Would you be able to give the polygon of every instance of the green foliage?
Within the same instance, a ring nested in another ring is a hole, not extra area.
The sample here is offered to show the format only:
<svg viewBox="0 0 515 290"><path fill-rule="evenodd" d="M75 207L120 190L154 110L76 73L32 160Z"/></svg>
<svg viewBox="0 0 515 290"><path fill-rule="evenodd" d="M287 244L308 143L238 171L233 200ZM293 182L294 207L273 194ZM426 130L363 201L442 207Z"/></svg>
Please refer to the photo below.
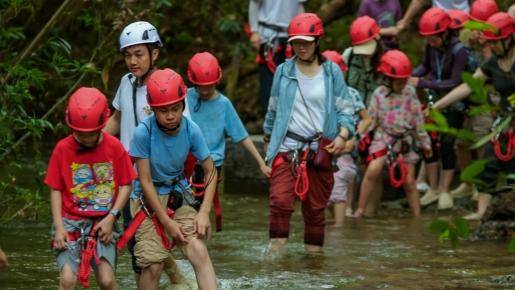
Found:
<svg viewBox="0 0 515 290"><path fill-rule="evenodd" d="M497 124L494 124L494 128L491 133L479 139L476 143L471 146L471 149L476 149L481 147L488 142L494 138L494 137L499 135L502 131L508 127L511 121L513 115L509 115L505 117Z"/></svg>
<svg viewBox="0 0 515 290"><path fill-rule="evenodd" d="M480 21L476 21L471 19L465 23L464 28L472 30L477 30L481 31L492 30L495 32L496 30L497 29L493 26L485 22Z"/></svg>
<svg viewBox="0 0 515 290"><path fill-rule="evenodd" d="M473 103L478 104L486 104L487 102L488 94L487 96L487 91L484 84L484 80L480 78L474 78L472 74L468 72L463 72L461 76L462 79L464 83L465 83L472 89L472 93L469 97L469 98Z"/></svg>
<svg viewBox="0 0 515 290"><path fill-rule="evenodd" d="M461 172L460 177L463 182L466 182L474 184L485 184L477 177L484 171L486 164L491 160L487 159L478 159L480 160L476 160L469 165Z"/></svg>
<svg viewBox="0 0 515 290"><path fill-rule="evenodd" d="M462 218L453 218L452 223L448 221L439 219L432 222L429 226L429 230L438 237L438 242L443 243L447 240L450 242L452 247L455 248L459 243L459 238L465 239L469 237L470 231L468 222Z"/></svg>
<svg viewBox="0 0 515 290"><path fill-rule="evenodd" d="M442 133L452 135L460 139L468 141L474 141L476 137L470 130L462 129L458 129L449 127L446 117L441 113L437 110L431 109L429 113L429 117L435 123L427 123L422 126L426 131Z"/></svg>
<svg viewBox="0 0 515 290"><path fill-rule="evenodd" d="M508 246L508 249L509 253L514 254L515 254L515 236L512 236L512 237Z"/></svg>

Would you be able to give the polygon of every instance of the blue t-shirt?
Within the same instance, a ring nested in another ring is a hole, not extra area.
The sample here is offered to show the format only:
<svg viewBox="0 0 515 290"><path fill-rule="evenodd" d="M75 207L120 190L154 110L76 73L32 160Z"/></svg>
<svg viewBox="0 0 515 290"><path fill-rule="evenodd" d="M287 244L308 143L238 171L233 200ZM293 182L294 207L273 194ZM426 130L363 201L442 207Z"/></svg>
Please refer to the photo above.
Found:
<svg viewBox="0 0 515 290"><path fill-rule="evenodd" d="M204 160L209 157L209 150L200 129L194 122L183 116L179 133L175 136L168 135L159 128L155 116L150 116L140 123L135 130L129 153L131 157L149 159L152 179L155 182L168 182L183 175L184 163L190 151L199 160ZM159 195L167 195L172 189L180 190L169 184L155 187ZM137 198L142 191L141 185L138 179L135 183L131 198ZM187 180L183 177L181 182L184 186L188 186Z"/></svg>
<svg viewBox="0 0 515 290"><path fill-rule="evenodd" d="M215 98L208 100L201 100L198 94L194 88L189 88L187 95L187 101L190 112L190 117L200 128L211 153L211 156L216 166L222 166L224 161L225 151L225 136L231 137L233 143L238 143L249 136L244 126L230 100L219 92Z"/></svg>

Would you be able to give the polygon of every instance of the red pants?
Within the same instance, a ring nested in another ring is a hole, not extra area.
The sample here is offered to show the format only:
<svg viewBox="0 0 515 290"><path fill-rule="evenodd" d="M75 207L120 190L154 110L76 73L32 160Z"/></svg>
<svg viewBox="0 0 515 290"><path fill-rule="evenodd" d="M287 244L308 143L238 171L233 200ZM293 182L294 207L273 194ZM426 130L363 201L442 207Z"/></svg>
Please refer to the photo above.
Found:
<svg viewBox="0 0 515 290"><path fill-rule="evenodd" d="M322 246L324 241L325 227L325 209L331 193L334 181L332 171L319 171L308 166L309 189L306 198L302 204L302 211L305 225L304 244ZM270 180L270 213L269 234L270 238L287 238L289 235L290 219L291 215L294 211L294 204L297 197L294 190L295 179L291 171L291 166L290 162L286 161L272 169L272 174ZM282 158L281 155L275 158Z"/></svg>

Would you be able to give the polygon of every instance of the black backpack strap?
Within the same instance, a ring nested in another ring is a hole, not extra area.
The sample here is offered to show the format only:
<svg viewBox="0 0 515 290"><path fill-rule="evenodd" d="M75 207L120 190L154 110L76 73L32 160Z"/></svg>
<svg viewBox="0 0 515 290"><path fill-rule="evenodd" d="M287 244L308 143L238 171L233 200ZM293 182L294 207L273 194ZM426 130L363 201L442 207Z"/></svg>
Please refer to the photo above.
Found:
<svg viewBox="0 0 515 290"><path fill-rule="evenodd" d="M129 82L130 82L132 86L132 101L135 126L137 127L139 123L138 121L137 114L137 110L136 106L137 104L136 100L137 88L137 79L135 78L134 82L131 81L134 76L133 74L128 74Z"/></svg>
<svg viewBox="0 0 515 290"><path fill-rule="evenodd" d="M351 51L349 57L347 65L350 68L351 67L353 58L354 56L353 50L354 49L350 48ZM345 75L345 81L347 85L348 83L349 74L350 74L348 70L347 73Z"/></svg>

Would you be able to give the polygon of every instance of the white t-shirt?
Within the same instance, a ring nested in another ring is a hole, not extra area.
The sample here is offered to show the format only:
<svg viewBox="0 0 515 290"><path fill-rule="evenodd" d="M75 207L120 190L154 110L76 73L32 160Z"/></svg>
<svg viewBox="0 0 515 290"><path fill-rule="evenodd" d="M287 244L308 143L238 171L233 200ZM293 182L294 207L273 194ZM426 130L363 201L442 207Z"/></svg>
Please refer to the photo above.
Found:
<svg viewBox="0 0 515 290"><path fill-rule="evenodd" d="M120 131L120 141L128 152L136 124L134 116L133 103L133 84L136 80L136 77L128 78L133 75L129 73L123 76L112 104L115 109L121 112ZM137 86L136 95L136 111L138 124L147 117L153 114L153 112L147 102L146 95L146 85Z"/></svg>
<svg viewBox="0 0 515 290"><path fill-rule="evenodd" d="M318 133L323 131L323 127L326 113L325 103L326 103L325 93L324 72L322 68L319 73L313 77L309 77L303 74L296 66L296 74L300 88L304 97L305 103L302 99L299 88L297 88L290 121L288 125L288 131L295 133L304 137L311 137ZM285 139L281 145L279 151L284 152L294 149L298 149L305 145L288 137L285 137ZM312 147L316 148L317 144L312 144Z"/></svg>
<svg viewBox="0 0 515 290"><path fill-rule="evenodd" d="M468 0L432 0L432 7L436 7L440 8L444 10L462 10L468 13L469 11L469 4Z"/></svg>

